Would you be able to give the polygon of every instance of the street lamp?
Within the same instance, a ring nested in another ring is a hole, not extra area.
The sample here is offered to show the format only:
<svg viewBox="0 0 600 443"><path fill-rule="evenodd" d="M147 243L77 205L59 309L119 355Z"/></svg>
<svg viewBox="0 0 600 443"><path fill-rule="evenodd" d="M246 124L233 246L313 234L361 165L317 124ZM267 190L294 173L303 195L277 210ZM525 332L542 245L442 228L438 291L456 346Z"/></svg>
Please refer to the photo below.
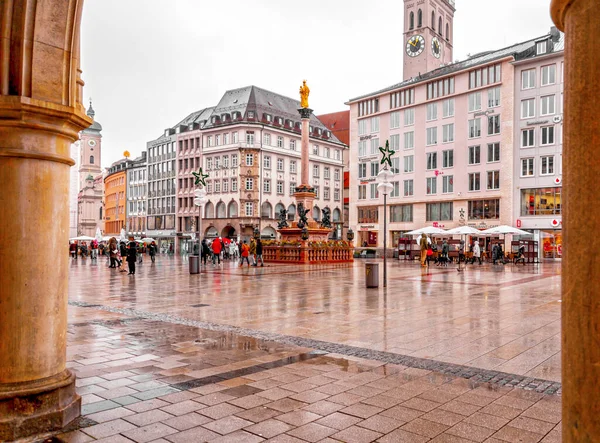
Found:
<svg viewBox="0 0 600 443"><path fill-rule="evenodd" d="M203 208L207 201L207 196L206 198L207 193L205 187L200 187L194 191L194 204L199 207L198 235L199 253L199 258L201 257L202 249L201 243L202 231L202 222Z"/></svg>
<svg viewBox="0 0 600 443"><path fill-rule="evenodd" d="M378 192L382 193L384 197L384 228L383 241L384 245L383 252L384 258L383 281L383 286L387 288L387 195L393 190L393 186L389 181L393 174L388 168L387 164L378 174L377 179L378 184L377 187Z"/></svg>

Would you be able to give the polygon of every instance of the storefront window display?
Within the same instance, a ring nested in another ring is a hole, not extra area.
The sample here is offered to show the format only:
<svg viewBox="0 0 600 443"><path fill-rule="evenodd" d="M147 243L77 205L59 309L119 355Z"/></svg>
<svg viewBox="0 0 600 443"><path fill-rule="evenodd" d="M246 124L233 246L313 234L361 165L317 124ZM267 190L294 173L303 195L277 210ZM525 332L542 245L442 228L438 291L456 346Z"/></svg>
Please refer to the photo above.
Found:
<svg viewBox="0 0 600 443"><path fill-rule="evenodd" d="M546 188L524 189L521 190L521 216L546 215L561 215L561 204L562 202L561 187L556 188Z"/></svg>
<svg viewBox="0 0 600 443"><path fill-rule="evenodd" d="M372 207L358 207L358 223L378 223L378 209L377 205Z"/></svg>
<svg viewBox="0 0 600 443"><path fill-rule="evenodd" d="M562 230L544 230L540 232L540 239L542 244L543 258L562 258Z"/></svg>
<svg viewBox="0 0 600 443"><path fill-rule="evenodd" d="M500 209L500 199L493 199L491 200L473 200L468 202L468 217L470 220L493 219L499 219Z"/></svg>

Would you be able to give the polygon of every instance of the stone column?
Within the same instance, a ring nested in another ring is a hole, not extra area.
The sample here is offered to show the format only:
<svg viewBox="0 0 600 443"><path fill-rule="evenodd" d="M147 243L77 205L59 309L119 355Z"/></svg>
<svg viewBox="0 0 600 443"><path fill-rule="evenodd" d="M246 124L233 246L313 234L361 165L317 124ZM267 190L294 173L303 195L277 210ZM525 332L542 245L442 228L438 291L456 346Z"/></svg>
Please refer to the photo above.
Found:
<svg viewBox="0 0 600 443"><path fill-rule="evenodd" d="M301 116L301 165L301 184L311 187L310 186L309 155L310 155L310 144L309 140L310 132L310 116L313 111L309 108L299 108L299 112Z"/></svg>
<svg viewBox="0 0 600 443"><path fill-rule="evenodd" d="M82 0L11 0L0 5L0 216L0 441L20 438L61 428L80 414L80 398L75 392L75 377L66 367L69 208L68 203L70 159L70 146L78 137L78 131L90 125L81 101L83 83L80 79L79 60L79 28Z"/></svg>
<svg viewBox="0 0 600 443"><path fill-rule="evenodd" d="M600 195L596 186L589 185L597 182L600 164L600 123L597 106L600 96L598 85L598 74L600 70L600 14L597 0L553 0L551 7L552 18L556 24L566 35L564 67L564 117L563 156L564 160L563 181L563 226L565 243L562 261L562 326L563 442L568 443L596 442L600 437L600 287L596 282L600 279L600 238L597 234L600 217Z"/></svg>

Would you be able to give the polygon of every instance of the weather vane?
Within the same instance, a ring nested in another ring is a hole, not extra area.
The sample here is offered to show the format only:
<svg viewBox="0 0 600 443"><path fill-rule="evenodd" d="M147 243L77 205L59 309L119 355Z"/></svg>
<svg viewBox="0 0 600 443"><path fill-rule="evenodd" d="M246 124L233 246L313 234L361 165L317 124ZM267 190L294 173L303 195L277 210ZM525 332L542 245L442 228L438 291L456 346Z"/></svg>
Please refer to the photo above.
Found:
<svg viewBox="0 0 600 443"><path fill-rule="evenodd" d="M204 174L203 171L202 167L200 167L198 172L192 172L193 177L194 175L195 181L195 185L201 185L205 187L206 187L205 179L209 177L209 175L208 174Z"/></svg>
<svg viewBox="0 0 600 443"><path fill-rule="evenodd" d="M390 149L389 146L389 140L386 140L385 147L385 149L381 147L379 147L379 151L380 150L382 154L382 158L380 163L383 164L387 163L390 167L392 167L392 163L391 158L395 153L395 151Z"/></svg>

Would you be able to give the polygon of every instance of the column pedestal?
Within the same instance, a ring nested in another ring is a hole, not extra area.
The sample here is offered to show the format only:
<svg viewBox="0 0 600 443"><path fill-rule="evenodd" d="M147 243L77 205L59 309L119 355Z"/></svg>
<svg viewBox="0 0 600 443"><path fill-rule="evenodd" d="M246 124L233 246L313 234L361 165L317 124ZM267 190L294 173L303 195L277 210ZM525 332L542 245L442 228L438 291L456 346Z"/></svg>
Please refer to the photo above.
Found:
<svg viewBox="0 0 600 443"><path fill-rule="evenodd" d="M68 288L68 242L69 210L68 203L70 166L75 163L69 156L71 143L78 138L78 130L90 124L82 111L70 107L17 96L0 96L0 276L1 285L0 292L0 441L17 439L40 433L59 430L80 414L80 398L75 391L75 377L66 367Z"/></svg>
<svg viewBox="0 0 600 443"><path fill-rule="evenodd" d="M597 84L600 67L600 14L597 0L553 0L551 8L552 17L557 26L565 32L563 153L564 159L563 182L563 231L565 243L562 264L562 372L563 443L598 442L600 437L600 286L596 283L600 277L600 237L595 234L600 214L600 196L596 187L589 184L598 183L598 167L600 163L600 121L597 116L597 104L600 94Z"/></svg>

